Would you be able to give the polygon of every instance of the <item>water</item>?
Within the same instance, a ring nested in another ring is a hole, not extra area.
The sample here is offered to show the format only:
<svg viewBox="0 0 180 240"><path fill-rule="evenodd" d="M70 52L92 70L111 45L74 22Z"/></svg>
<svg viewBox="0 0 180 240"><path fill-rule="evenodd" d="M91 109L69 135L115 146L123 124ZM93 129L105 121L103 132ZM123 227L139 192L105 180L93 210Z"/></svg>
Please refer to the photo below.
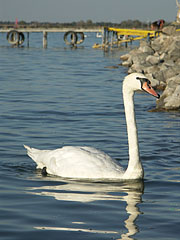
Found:
<svg viewBox="0 0 180 240"><path fill-rule="evenodd" d="M89 34L82 48L72 49L63 45L62 34L49 34L48 49L42 49L42 36L33 33L30 37L30 48L10 48L2 36L0 51L0 101L1 105L0 126L0 239L6 240L57 239L85 239L89 240L136 239L179 239L180 207L180 134L180 113L172 112L149 112L148 110L155 107L155 99L148 95L138 93L135 98L141 158L144 166L145 178L143 182L124 183L120 182L108 183L78 181L52 176L43 177L40 171L35 169L35 165L25 152L23 144L42 149L53 149L66 145L88 145L102 150L121 161L123 166L127 167L128 155L127 140L121 90L122 81L126 73L126 69L120 67L116 69L105 68L105 67L119 64L119 57L123 52L114 51L105 54L100 50L95 50L90 47L97 41L94 34Z"/></svg>

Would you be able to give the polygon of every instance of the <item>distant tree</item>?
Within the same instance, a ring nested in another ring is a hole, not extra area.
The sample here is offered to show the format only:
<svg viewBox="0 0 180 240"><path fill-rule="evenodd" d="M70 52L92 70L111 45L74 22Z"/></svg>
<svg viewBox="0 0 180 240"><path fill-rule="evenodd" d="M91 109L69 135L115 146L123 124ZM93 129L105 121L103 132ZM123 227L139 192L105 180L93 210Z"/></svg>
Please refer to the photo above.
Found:
<svg viewBox="0 0 180 240"><path fill-rule="evenodd" d="M24 25L28 24L24 21L22 20L17 23L20 25Z"/></svg>
<svg viewBox="0 0 180 240"><path fill-rule="evenodd" d="M83 20L81 20L75 24L77 25L75 26L80 27L85 27L86 24L85 23Z"/></svg>
<svg viewBox="0 0 180 240"><path fill-rule="evenodd" d="M94 25L92 21L93 20L87 20L86 23L87 26L93 26Z"/></svg>

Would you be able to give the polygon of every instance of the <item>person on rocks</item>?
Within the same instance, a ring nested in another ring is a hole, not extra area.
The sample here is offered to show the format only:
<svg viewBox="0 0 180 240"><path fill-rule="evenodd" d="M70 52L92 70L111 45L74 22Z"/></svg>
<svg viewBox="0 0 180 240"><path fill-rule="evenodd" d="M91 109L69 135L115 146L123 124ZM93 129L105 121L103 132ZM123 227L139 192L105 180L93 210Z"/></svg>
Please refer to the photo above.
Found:
<svg viewBox="0 0 180 240"><path fill-rule="evenodd" d="M151 26L151 30L162 30L163 27L165 22L163 19L159 19L161 20L158 20L152 23Z"/></svg>

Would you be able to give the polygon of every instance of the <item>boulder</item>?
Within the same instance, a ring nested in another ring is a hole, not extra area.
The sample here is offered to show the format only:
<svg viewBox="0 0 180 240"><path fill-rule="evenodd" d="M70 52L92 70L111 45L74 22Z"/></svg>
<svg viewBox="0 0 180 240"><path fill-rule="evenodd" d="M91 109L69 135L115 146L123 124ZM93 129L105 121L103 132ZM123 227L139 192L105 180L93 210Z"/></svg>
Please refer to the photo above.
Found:
<svg viewBox="0 0 180 240"><path fill-rule="evenodd" d="M168 41L169 37L164 35L165 36L161 35L159 37L154 39L151 43L151 45L152 49L156 52L161 52L161 50L165 43L166 42Z"/></svg>
<svg viewBox="0 0 180 240"><path fill-rule="evenodd" d="M164 99L165 108L168 109L180 109L180 85L176 86L176 87L173 93L169 96Z"/></svg>
<svg viewBox="0 0 180 240"><path fill-rule="evenodd" d="M145 70L144 69L143 65L138 63L134 63L131 67L130 69L131 69L129 73L136 72L141 73Z"/></svg>
<svg viewBox="0 0 180 240"><path fill-rule="evenodd" d="M180 40L176 41L173 41L169 47L168 50L168 58L174 61L177 61L180 57Z"/></svg>
<svg viewBox="0 0 180 240"><path fill-rule="evenodd" d="M148 55L147 53L137 52L137 54L133 54L132 57L132 62L135 64L146 64L146 59Z"/></svg>
<svg viewBox="0 0 180 240"><path fill-rule="evenodd" d="M158 71L161 69L156 65L152 66L151 66L144 68L144 72L147 74L153 73Z"/></svg>
<svg viewBox="0 0 180 240"><path fill-rule="evenodd" d="M176 64L175 63L172 59L167 59L169 60L164 61L163 65L167 67L172 67ZM160 58L161 60L161 57Z"/></svg>
<svg viewBox="0 0 180 240"><path fill-rule="evenodd" d="M159 71L161 70L157 71L156 71L152 73L154 78L160 81L161 82L165 82L166 79L164 77L163 71Z"/></svg>
<svg viewBox="0 0 180 240"><path fill-rule="evenodd" d="M151 48L150 44L146 41L142 41L141 40L139 49L142 53L146 53L150 55L153 54L154 54L154 50Z"/></svg>
<svg viewBox="0 0 180 240"><path fill-rule="evenodd" d="M163 71L162 72L165 80L166 78L166 80L173 77L178 74L173 68L174 67L170 67L165 70Z"/></svg>
<svg viewBox="0 0 180 240"><path fill-rule="evenodd" d="M166 26L168 27L165 27L162 29L162 33L167 35L171 36L176 34L176 27L174 26Z"/></svg>
<svg viewBox="0 0 180 240"><path fill-rule="evenodd" d="M160 63L160 57L150 55L146 57L146 62L150 63L152 65L158 65L156 64Z"/></svg>
<svg viewBox="0 0 180 240"><path fill-rule="evenodd" d="M154 54L154 51L151 47L147 46L142 46L144 47L140 47L139 50L144 53L146 53L150 55L150 54Z"/></svg>
<svg viewBox="0 0 180 240"><path fill-rule="evenodd" d="M125 55L121 55L120 58L122 61L127 61L131 55L129 54L123 54Z"/></svg>
<svg viewBox="0 0 180 240"><path fill-rule="evenodd" d="M163 29L163 34L151 41L151 44L146 41L141 41L139 48L133 49L127 54L121 57L122 62L123 61L122 65L129 68L128 73L137 72L143 72L151 82L154 87L163 91L160 98L157 102L157 110L180 110L180 34L177 34L175 28L171 26Z"/></svg>
<svg viewBox="0 0 180 240"><path fill-rule="evenodd" d="M161 97L157 102L157 109L163 110L161 109L170 110L179 110L180 108L180 74L168 79L166 88L161 96Z"/></svg>
<svg viewBox="0 0 180 240"><path fill-rule="evenodd" d="M132 61L127 60L127 61L122 62L122 66L129 67L133 66L132 65Z"/></svg>

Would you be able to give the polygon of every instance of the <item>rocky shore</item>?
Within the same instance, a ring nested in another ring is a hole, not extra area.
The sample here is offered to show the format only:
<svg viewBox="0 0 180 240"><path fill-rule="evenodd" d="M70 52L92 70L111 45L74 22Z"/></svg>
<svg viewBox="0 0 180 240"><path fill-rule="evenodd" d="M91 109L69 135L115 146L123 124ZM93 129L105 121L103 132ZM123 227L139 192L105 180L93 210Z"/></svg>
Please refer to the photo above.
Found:
<svg viewBox="0 0 180 240"><path fill-rule="evenodd" d="M121 56L122 64L123 66L128 67L128 73L137 72L143 72L152 83L155 88L163 91L160 98L157 102L156 110L164 110L168 111L173 110L180 110L180 32L176 31L176 27L172 26L168 26L163 29L161 35L148 43L147 39L140 42L140 46L136 49L131 50L129 53Z"/></svg>

